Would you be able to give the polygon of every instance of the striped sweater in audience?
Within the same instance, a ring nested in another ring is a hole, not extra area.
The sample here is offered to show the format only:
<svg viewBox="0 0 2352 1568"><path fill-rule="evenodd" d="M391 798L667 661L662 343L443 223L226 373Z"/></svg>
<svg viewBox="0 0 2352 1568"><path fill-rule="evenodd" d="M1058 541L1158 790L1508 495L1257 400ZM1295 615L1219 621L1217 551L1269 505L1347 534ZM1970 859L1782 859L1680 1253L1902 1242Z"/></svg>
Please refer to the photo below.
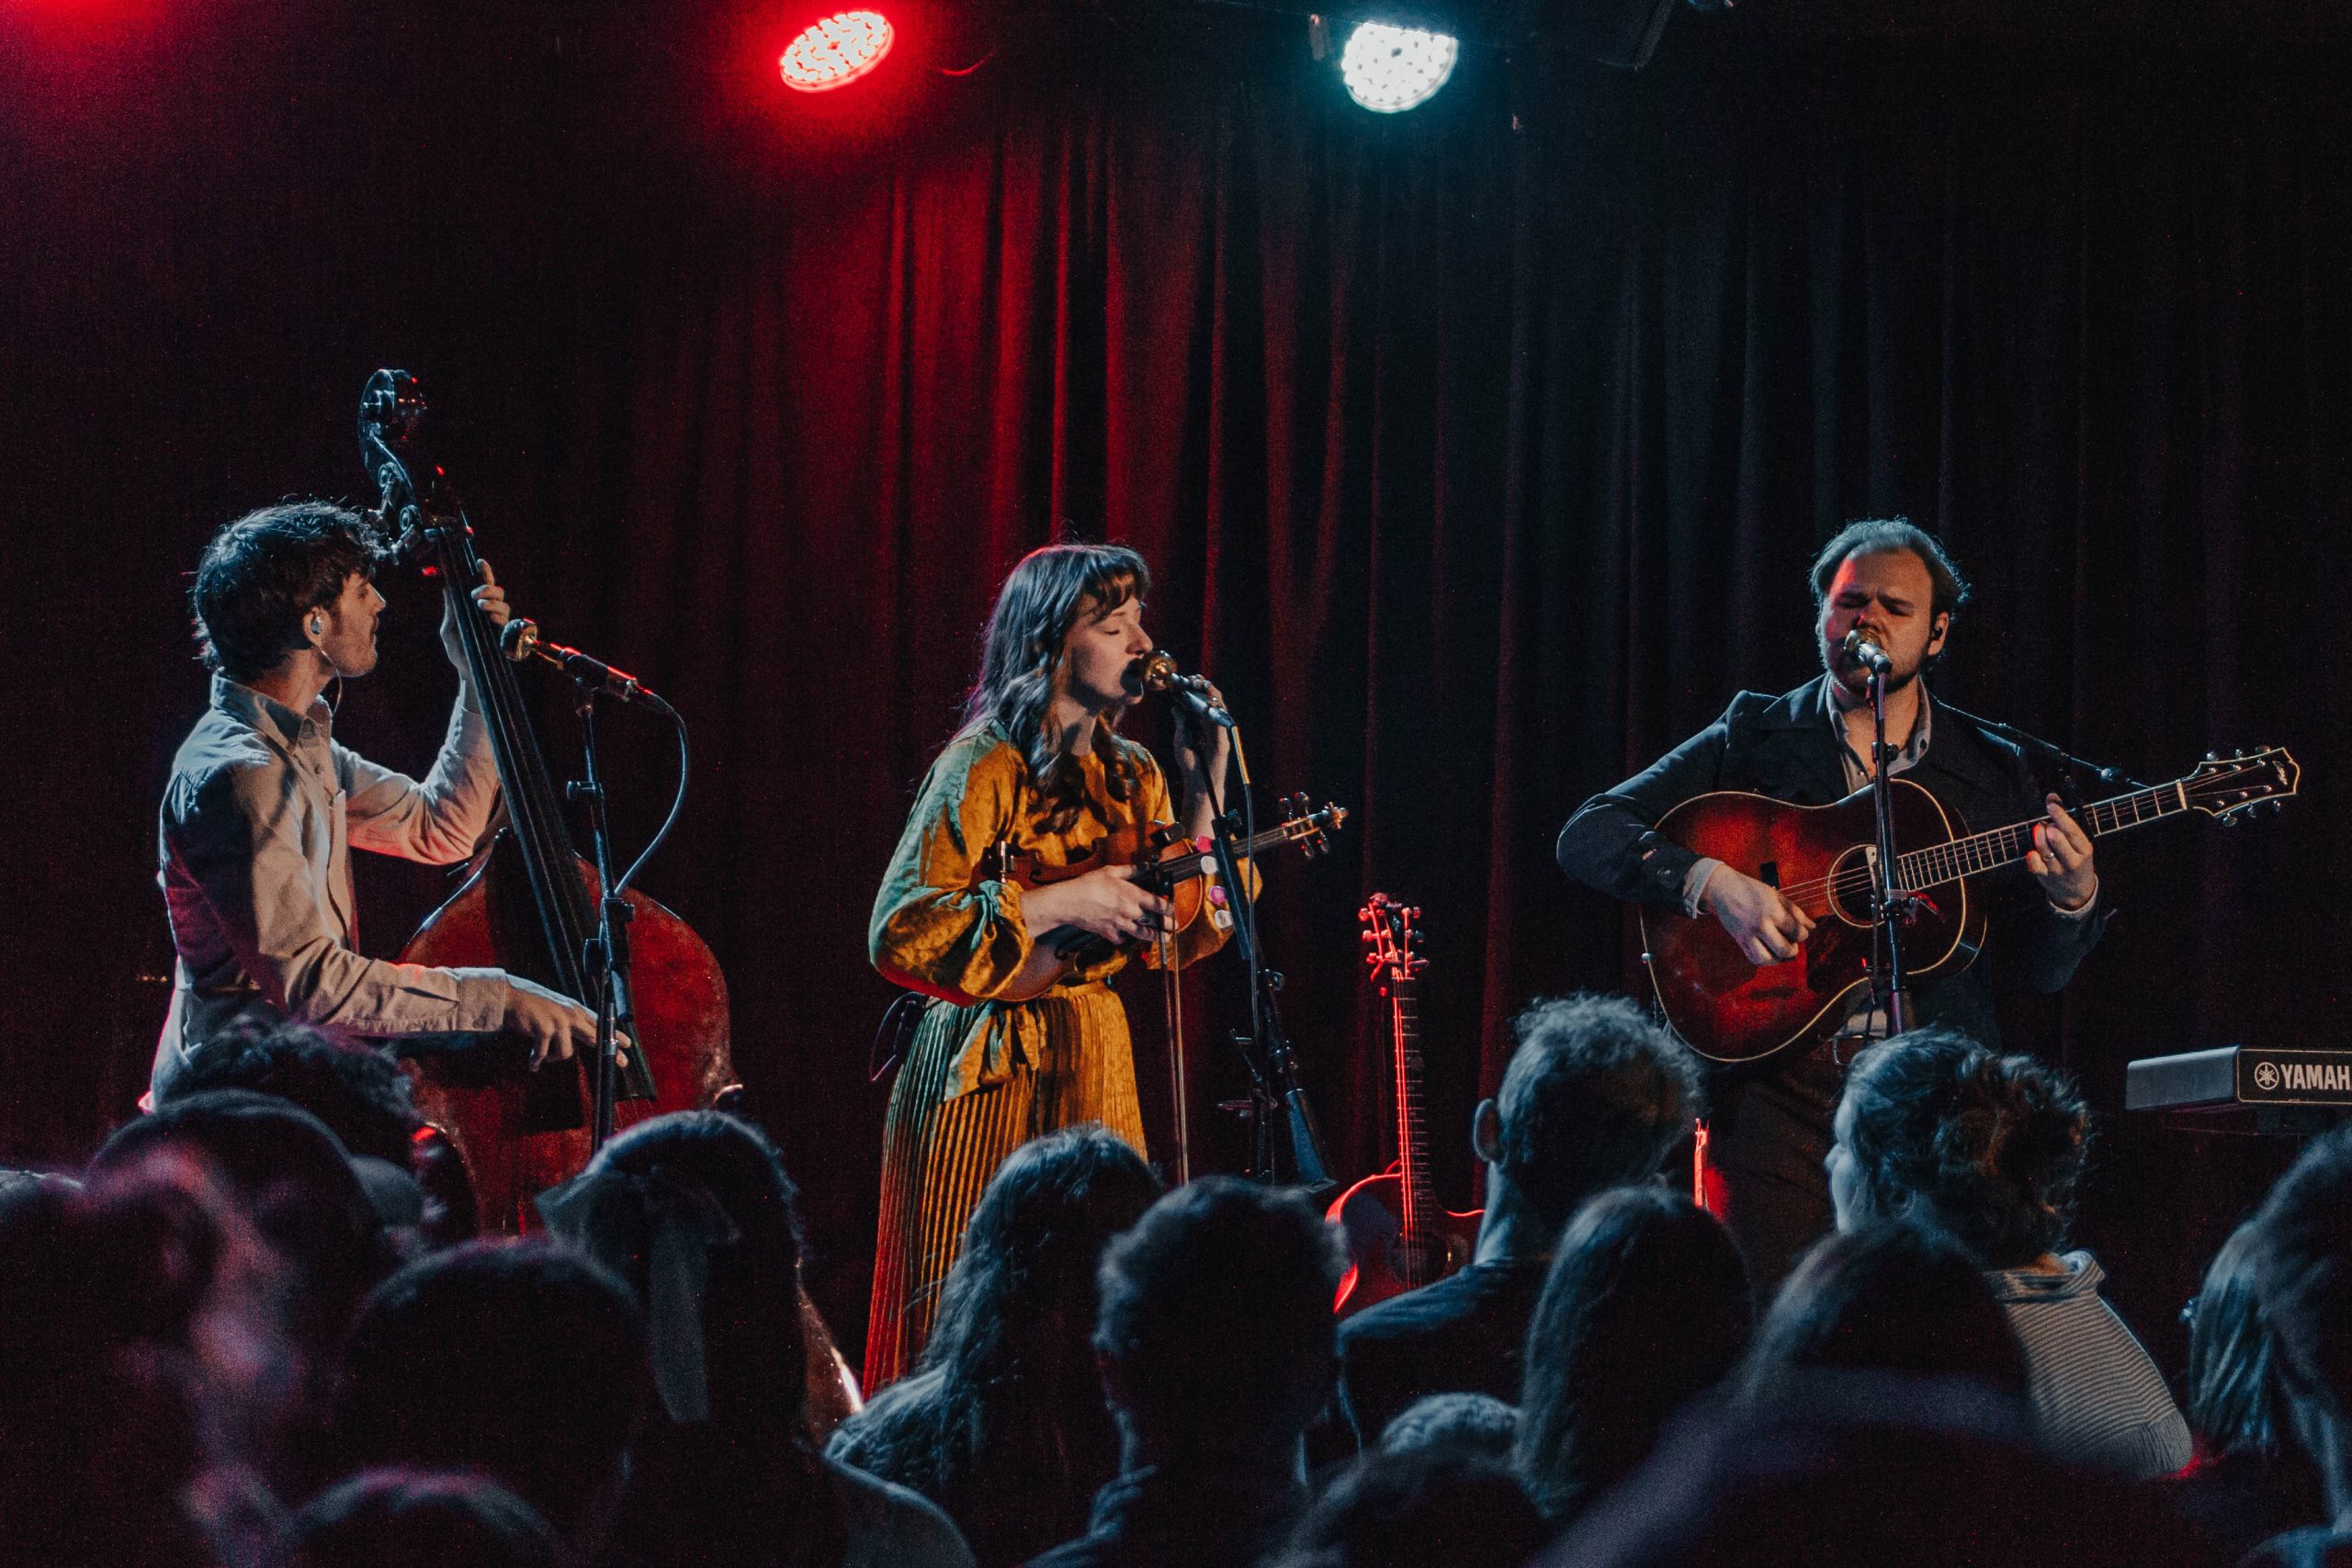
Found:
<svg viewBox="0 0 2352 1568"><path fill-rule="evenodd" d="M2032 1404L2043 1446L2061 1459L2151 1479L2177 1471L2191 1460L2194 1443L2186 1422L2160 1372L2130 1329L2098 1293L2103 1271L2088 1251L2074 1251L2058 1258L2061 1272L2030 1269L1988 1271L1987 1278L2025 1349Z"/></svg>

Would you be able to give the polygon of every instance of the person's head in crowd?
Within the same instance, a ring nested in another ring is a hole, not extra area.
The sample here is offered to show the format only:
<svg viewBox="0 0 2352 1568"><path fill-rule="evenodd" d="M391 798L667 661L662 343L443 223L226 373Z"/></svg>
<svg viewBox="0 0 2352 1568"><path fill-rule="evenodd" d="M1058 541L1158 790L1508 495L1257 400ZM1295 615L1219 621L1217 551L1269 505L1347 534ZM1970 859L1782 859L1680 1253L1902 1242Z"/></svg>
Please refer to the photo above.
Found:
<svg viewBox="0 0 2352 1568"><path fill-rule="evenodd" d="M650 1383L644 1321L626 1285L596 1263L552 1242L478 1242L417 1260L383 1281L363 1303L346 1344L334 1414L337 1451L346 1470L390 1465L474 1470L493 1477L534 1506L576 1551L590 1556L607 1528L621 1491L629 1447L650 1404Z"/></svg>
<svg viewBox="0 0 2352 1568"><path fill-rule="evenodd" d="M2020 1434L2030 1433L2027 1362L2016 1334L1973 1258L1951 1239L1921 1225L1890 1220L1860 1231L1832 1234L1809 1249L1781 1288L1758 1329L1741 1382L1742 1397L1752 1405L1774 1403L1792 1374L1804 1369L1834 1368L1973 1379L1984 1385L2018 1421Z"/></svg>
<svg viewBox="0 0 2352 1568"><path fill-rule="evenodd" d="M1121 1425L1123 1466L1197 1464L1295 1472L1303 1459L1303 1434L1333 1393L1337 1366L1331 1303L1343 1268L1340 1247L1321 1216L1300 1195L1231 1178L1204 1177L1161 1198L1105 1250L1099 1272L1100 1303L1093 1342L1105 1392Z"/></svg>
<svg viewBox="0 0 2352 1568"><path fill-rule="evenodd" d="M571 1568L577 1560L548 1524L522 1499L490 1479L471 1473L390 1468L363 1472L334 1485L302 1507L292 1523L287 1555L288 1568Z"/></svg>
<svg viewBox="0 0 2352 1568"><path fill-rule="evenodd" d="M1738 1250L1718 1220L1678 1193L1647 1184L1609 1190L1587 1202L1565 1232L1529 1329L1515 1456L1521 1474L1546 1515L1563 1520L1642 1462L1675 1410L1720 1382L1747 1348L1753 1315L1751 1287Z"/></svg>
<svg viewBox="0 0 2352 1568"><path fill-rule="evenodd" d="M2183 1314L2188 1325L2188 1356L2183 1380L2183 1410L2197 1444L2197 1461L2166 1483L2168 1498L2176 1508L2240 1551L2248 1551L2281 1531L2327 1516L2318 1472L2296 1439L2291 1404L2281 1377L2273 1333L2262 1317L2256 1294L2257 1229L2251 1222L2236 1228L2212 1258Z"/></svg>
<svg viewBox="0 0 2352 1568"><path fill-rule="evenodd" d="M177 1099L117 1129L93 1157L89 1169L100 1173L163 1146L188 1149L203 1158L262 1233L302 1274L300 1289L323 1312L328 1334L339 1333L349 1308L395 1263L379 1214L343 1142L318 1117L278 1096L243 1089L222 1089Z"/></svg>
<svg viewBox="0 0 2352 1568"><path fill-rule="evenodd" d="M808 1390L805 1343L798 1309L801 1244L794 1188L771 1139L748 1122L720 1111L700 1111L653 1117L614 1138L576 1181L540 1201L551 1230L624 1280L647 1312L657 1388L672 1422L709 1422L752 1441L803 1446Z"/></svg>
<svg viewBox="0 0 2352 1568"><path fill-rule="evenodd" d="M315 1116L276 1096L230 1089L181 1098L119 1128L97 1151L88 1168L94 1177L126 1168L159 1151L176 1151L201 1160L232 1204L266 1242L279 1266L272 1318L286 1335L282 1397L270 1401L277 1425L260 1461L277 1483L300 1492L329 1478L311 1470L323 1455L316 1436L326 1416L333 1369L344 1334L366 1292L398 1265L398 1250L348 1153L336 1136Z"/></svg>
<svg viewBox="0 0 2352 1568"><path fill-rule="evenodd" d="M1692 1054L1626 998L1592 995L1538 1000L1521 1012L1513 1023L1517 1044L1497 1094L1477 1106L1473 1125L1474 1148L1487 1166L1487 1233L1508 1225L1523 1233L1507 1250L1530 1257L1543 1257L1584 1199L1611 1187L1654 1176L1674 1144L1688 1134L1701 1106L1700 1078Z"/></svg>
<svg viewBox="0 0 2352 1568"><path fill-rule="evenodd" d="M1410 1452L1369 1454L1344 1472L1301 1517L1282 1551L1268 1560L1268 1568L1413 1568L1441 1563L1455 1568L1520 1568L1553 1533L1524 1487L1507 1463L1492 1456L1444 1449Z"/></svg>
<svg viewBox="0 0 2352 1568"><path fill-rule="evenodd" d="M1834 1122L1828 1172L1838 1229L1855 1231L1879 1219L1911 1218L1935 1225L1960 1242L1988 1269L2028 1268L2057 1251L2072 1221L2076 1185L2084 1170L2091 1137L2090 1117L2080 1094L2064 1073L2025 1055L1998 1055L1958 1032L1932 1027L1910 1032L1861 1053L1849 1071Z"/></svg>
<svg viewBox="0 0 2352 1568"><path fill-rule="evenodd" d="M2256 1290L2256 1231L2251 1221L2234 1230L2209 1264L2199 1290L2185 1314L2190 1330L2184 1383L2184 1411L2205 1452L2272 1454L2291 1441L2290 1410L2280 1378L2272 1332L2261 1317Z"/></svg>
<svg viewBox="0 0 2352 1568"><path fill-rule="evenodd" d="M2233 1560L2133 1483L2103 1472L2070 1469L2019 1438L2004 1415L1951 1380L1839 1369L1802 1370L1768 1408L1725 1410L1718 1420L1679 1422L1646 1465L1596 1503L1536 1562L1546 1568L2223 1568Z"/></svg>
<svg viewBox="0 0 2352 1568"><path fill-rule="evenodd" d="M335 1133L350 1153L406 1166L413 1136L425 1123L414 1104L411 1081L396 1062L379 1051L341 1044L309 1026L249 1015L196 1047L158 1099L164 1105L213 1090L245 1089L277 1096L311 1112Z"/></svg>
<svg viewBox="0 0 2352 1568"><path fill-rule="evenodd" d="M2278 1377L2288 1401L2296 1438L2319 1470L2337 1529L2352 1527L2352 1128L2340 1127L2312 1143L2271 1191L2252 1221L2256 1296L2260 1317L2271 1334Z"/></svg>
<svg viewBox="0 0 2352 1568"><path fill-rule="evenodd" d="M944 1284L940 1308L919 1367L844 1424L830 1450L834 1457L931 1496L956 1520L981 1562L1018 1562L1083 1531L1092 1494L1117 1472L1118 1438L1104 1404L1091 1344L1098 1303L1097 1270L1109 1240L1134 1224L1161 1194L1159 1180L1131 1145L1098 1124L1061 1130L1023 1145L992 1176L967 1227L962 1248Z"/></svg>
<svg viewBox="0 0 2352 1568"><path fill-rule="evenodd" d="M230 1522L220 1508L227 1495L206 1480L245 1459L236 1445L254 1424L243 1405L271 1392L254 1385L279 1353L260 1308L270 1264L266 1249L217 1190L204 1166L184 1153L159 1149L79 1184L57 1181L19 1186L0 1199L0 1564L66 1568L86 1563L209 1564Z"/></svg>
<svg viewBox="0 0 2352 1568"><path fill-rule="evenodd" d="M1511 1456L1519 1426L1518 1408L1487 1393L1452 1393L1423 1396L1395 1416L1379 1434L1378 1451L1391 1456L1427 1451L1441 1451L1481 1454L1508 1462Z"/></svg>

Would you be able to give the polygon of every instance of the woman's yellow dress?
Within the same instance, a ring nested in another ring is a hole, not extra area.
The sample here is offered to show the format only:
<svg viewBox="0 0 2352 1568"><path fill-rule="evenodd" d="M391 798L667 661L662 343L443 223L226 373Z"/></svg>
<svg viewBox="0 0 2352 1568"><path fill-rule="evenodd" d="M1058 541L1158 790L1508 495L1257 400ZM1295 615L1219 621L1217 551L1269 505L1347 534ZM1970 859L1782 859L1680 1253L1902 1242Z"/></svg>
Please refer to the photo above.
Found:
<svg viewBox="0 0 2352 1568"><path fill-rule="evenodd" d="M1105 840L1134 845L1173 819L1164 776L1148 750L1113 736L1137 777L1125 800L1114 797L1100 755L1082 757L1084 797L1074 818L1057 829L1020 750L992 720L958 736L933 763L875 903L869 931L870 957L886 977L930 996L890 1097L885 1129L880 1216L864 1374L869 1393L912 1371L929 1334L941 1285L960 1250L965 1226L996 1168L1024 1142L1063 1127L1098 1122L1142 1151L1146 1148L1125 1006L1104 982L1128 961L1118 950L1027 1002L996 1002L1034 948L1016 882L979 879L983 857L999 842L1049 869L1112 855ZM1175 940L1180 964L1220 946L1225 933L1203 917Z"/></svg>

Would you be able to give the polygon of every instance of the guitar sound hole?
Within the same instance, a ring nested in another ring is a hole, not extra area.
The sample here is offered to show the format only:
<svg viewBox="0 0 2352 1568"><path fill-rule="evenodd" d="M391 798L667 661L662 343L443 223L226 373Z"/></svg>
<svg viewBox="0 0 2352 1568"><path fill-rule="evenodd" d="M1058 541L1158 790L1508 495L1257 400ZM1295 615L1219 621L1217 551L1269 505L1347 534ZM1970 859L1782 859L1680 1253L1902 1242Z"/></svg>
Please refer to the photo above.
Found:
<svg viewBox="0 0 2352 1568"><path fill-rule="evenodd" d="M1827 898L1831 912L1847 924L1857 927L1869 927L1872 922L1870 917L1870 889L1871 882L1871 849L1867 845L1855 845L1843 852L1831 865Z"/></svg>

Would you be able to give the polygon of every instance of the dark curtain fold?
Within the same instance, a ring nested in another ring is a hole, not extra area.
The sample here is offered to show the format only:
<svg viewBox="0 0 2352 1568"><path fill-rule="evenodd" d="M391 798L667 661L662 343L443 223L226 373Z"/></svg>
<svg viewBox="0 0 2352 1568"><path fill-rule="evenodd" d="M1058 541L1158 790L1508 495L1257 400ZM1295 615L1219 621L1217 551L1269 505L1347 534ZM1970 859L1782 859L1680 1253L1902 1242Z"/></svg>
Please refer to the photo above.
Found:
<svg viewBox="0 0 2352 1568"><path fill-rule="evenodd" d="M695 723L697 782L684 829L648 881L714 941L734 987L739 1062L802 1181L838 1325L863 1302L882 1096L863 1084L867 1032L890 994L863 960L866 904L926 760L949 732L995 582L1058 528L1136 544L1159 573L1149 621L1242 715L1262 812L1291 790L1353 811L1331 861L1274 866L1264 931L1340 1173L1364 1174L1391 1152L1385 1068L1355 957L1354 907L1376 887L1425 908L1430 1119L1448 1200L1472 1199L1468 1112L1510 1054L1509 1017L1533 995L1640 985L1631 922L1552 868L1549 841L1569 809L1713 716L1741 686L1779 691L1810 673L1808 559L1846 519L1901 512L1947 536L1978 586L1939 685L1953 699L2156 780L2220 745L2288 743L2307 771L2287 816L2233 834L2175 825L2100 847L2114 931L2064 1000L2012 1008L2011 1043L2063 1055L2111 1114L2086 1227L2143 1326L2159 1327L2278 1152L2126 1122L2118 1108L2128 1058L2238 1041L2335 1044L2348 861L2335 821L2352 743L2335 626L2346 580L2352 187L2327 62L2233 51L2070 51L2023 60L1997 43L1767 41L1685 23L1639 77L1476 58L1429 107L1389 120L1355 111L1280 30L1228 19L1189 41L1121 35L933 85L942 118L815 168L754 176L622 153L579 62L533 66L545 119L492 116L394 182L454 181L463 211L372 254L232 195L224 214L163 176L234 133L232 118L112 195L52 170L71 210L6 209L58 254L133 208L169 214L198 257L277 240L273 261L163 315L172 347L113 344L98 367L59 363L76 318L123 310L177 272L176 254L109 251L111 278L37 283L18 321L19 385L54 400L11 436L12 534L40 515L89 516L106 527L41 537L17 580L61 586L23 618L59 646L128 560L143 584L185 569L209 522L291 489L343 490L347 402L378 356L436 355L490 554L547 622L641 673ZM20 857L57 876L41 832L95 808L125 820L80 862L85 948L15 919L31 1005L86 953L129 968L161 920L144 880L153 793L194 685L175 649L68 668L55 795L36 800ZM58 1046L18 1037L10 1147L58 1154L115 1113L143 1057L134 1017L102 1074L34 1061ZM1204 1164L1237 1162L1247 1139L1215 1106L1245 1088L1224 1031L1248 1013L1229 960L1192 985L1193 1123ZM413 753L435 734L437 685L363 695L350 721L358 743ZM93 472L138 429L141 401L200 478L155 528L167 460ZM236 373L263 396L154 411L151 386L182 358ZM288 186L331 216L367 205L342 168L274 141ZM667 763L657 737L625 737L624 833L650 828ZM1131 984L1148 1107L1167 1125L1155 987ZM165 640L170 594L140 588L135 637ZM380 899L423 906L425 884L385 878Z"/></svg>

